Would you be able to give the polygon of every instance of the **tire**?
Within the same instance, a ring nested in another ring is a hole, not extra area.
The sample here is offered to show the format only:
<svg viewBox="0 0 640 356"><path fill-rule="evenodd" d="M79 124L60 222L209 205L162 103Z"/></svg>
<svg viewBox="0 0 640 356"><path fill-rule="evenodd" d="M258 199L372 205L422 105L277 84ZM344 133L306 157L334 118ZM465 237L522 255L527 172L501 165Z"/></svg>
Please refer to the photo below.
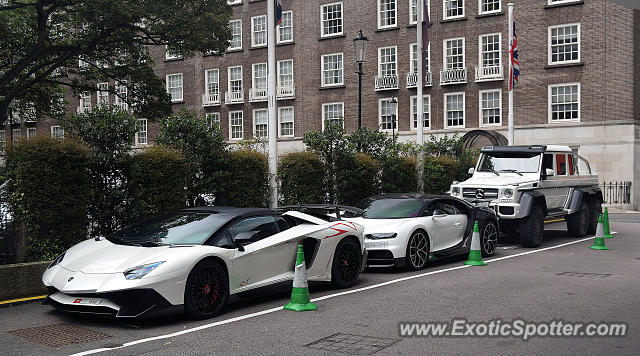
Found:
<svg viewBox="0 0 640 356"><path fill-rule="evenodd" d="M544 216L542 207L538 205L534 205L529 215L521 220L519 231L519 240L522 245L526 247L539 247L542 243L544 231Z"/></svg>
<svg viewBox="0 0 640 356"><path fill-rule="evenodd" d="M187 279L185 290L184 303L186 316L193 319L206 319L218 315L221 311L227 300L229 291L228 277L223 266L219 262L211 260L205 260L196 265L190 273Z"/></svg>
<svg viewBox="0 0 640 356"><path fill-rule="evenodd" d="M589 200L589 221L587 233L588 235L592 235L596 233L597 225L599 216L602 212L602 203L596 198L594 198Z"/></svg>
<svg viewBox="0 0 640 356"><path fill-rule="evenodd" d="M590 215L589 206L587 202L583 200L578 211L566 217L567 227L569 235L575 237L582 237L586 235L588 231L589 227Z"/></svg>
<svg viewBox="0 0 640 356"><path fill-rule="evenodd" d="M407 243L405 259L405 265L407 269L414 271L424 269L428 263L430 250L429 238L425 232L421 230L417 230L412 234Z"/></svg>
<svg viewBox="0 0 640 356"><path fill-rule="evenodd" d="M337 245L333 260L331 274L331 283L336 288L347 288L356 284L361 270L363 256L360 246L352 238L344 239Z"/></svg>
<svg viewBox="0 0 640 356"><path fill-rule="evenodd" d="M495 221L489 221L481 227L480 234L481 242L481 248L482 256L486 257L491 256L495 253L497 245L497 240L499 236L498 227Z"/></svg>

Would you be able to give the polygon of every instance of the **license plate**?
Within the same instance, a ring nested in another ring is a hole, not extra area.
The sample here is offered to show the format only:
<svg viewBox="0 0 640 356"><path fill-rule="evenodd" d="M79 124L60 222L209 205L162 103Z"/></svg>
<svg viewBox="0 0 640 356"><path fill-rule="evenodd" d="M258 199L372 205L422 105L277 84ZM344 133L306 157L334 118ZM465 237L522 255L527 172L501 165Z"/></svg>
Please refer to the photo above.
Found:
<svg viewBox="0 0 640 356"><path fill-rule="evenodd" d="M386 241L381 241L377 242L368 242L365 244L366 248L387 248L388 246L388 242Z"/></svg>
<svg viewBox="0 0 640 356"><path fill-rule="evenodd" d="M90 305L97 305L101 304L103 300L102 299L92 298L76 298L73 302L73 304Z"/></svg>
<svg viewBox="0 0 640 356"><path fill-rule="evenodd" d="M489 206L489 202L478 202L474 204L476 205L474 206L481 207L487 207Z"/></svg>

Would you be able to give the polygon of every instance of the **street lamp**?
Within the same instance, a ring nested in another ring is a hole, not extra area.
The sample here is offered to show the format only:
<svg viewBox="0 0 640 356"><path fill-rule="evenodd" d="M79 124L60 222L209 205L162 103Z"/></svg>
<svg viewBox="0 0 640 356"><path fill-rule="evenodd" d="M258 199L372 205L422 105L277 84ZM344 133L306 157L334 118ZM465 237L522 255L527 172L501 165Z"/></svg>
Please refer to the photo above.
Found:
<svg viewBox="0 0 640 356"><path fill-rule="evenodd" d="M362 77L363 73L362 66L365 60L366 52L366 48L368 41L367 37L363 35L362 29L360 30L357 37L353 39L354 44L355 52L356 63L358 64L358 69L357 73L359 78L359 86L358 109L358 130L361 126L361 113L362 91Z"/></svg>
<svg viewBox="0 0 640 356"><path fill-rule="evenodd" d="M395 96L393 97L392 97L389 103L389 108L391 111L392 123L391 121L392 127L392 131L393 143L395 147L396 139L395 135L396 121L396 113L397 103L398 103Z"/></svg>

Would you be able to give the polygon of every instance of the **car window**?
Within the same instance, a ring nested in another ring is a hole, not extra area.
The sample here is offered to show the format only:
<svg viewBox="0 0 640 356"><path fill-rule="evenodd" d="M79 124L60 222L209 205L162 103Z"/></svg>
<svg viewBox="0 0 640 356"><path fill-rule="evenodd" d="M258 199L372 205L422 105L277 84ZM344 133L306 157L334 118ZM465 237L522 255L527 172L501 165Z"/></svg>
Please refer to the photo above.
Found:
<svg viewBox="0 0 640 356"><path fill-rule="evenodd" d="M453 201L452 203L454 206L456 210L456 214L463 215L465 215L467 211L467 209L462 202Z"/></svg>
<svg viewBox="0 0 640 356"><path fill-rule="evenodd" d="M553 155L549 154L544 154L543 158L542 167L542 174L545 174L547 168L548 169L552 169L553 171Z"/></svg>
<svg viewBox="0 0 640 356"><path fill-rule="evenodd" d="M567 174L566 154L556 154L556 173L557 175L561 175L563 176Z"/></svg>
<svg viewBox="0 0 640 356"><path fill-rule="evenodd" d="M273 235L278 232L278 225L273 216L257 216L255 217L245 218L233 224L229 229L229 233L232 239L235 239L240 233L247 232L257 232L250 241L243 241L243 245L247 245Z"/></svg>
<svg viewBox="0 0 640 356"><path fill-rule="evenodd" d="M279 231L284 231L290 228L291 227L289 224L283 217L279 216L275 218L275 219L279 229Z"/></svg>
<svg viewBox="0 0 640 356"><path fill-rule="evenodd" d="M573 156L574 155L570 154L567 156L568 160L569 175L574 175L574 165Z"/></svg>
<svg viewBox="0 0 640 356"><path fill-rule="evenodd" d="M453 215L457 214L457 211L453 204L450 202L439 200L441 201L437 201L430 204L425 213L425 216L432 216L434 212L434 211L439 210L444 212L449 215Z"/></svg>

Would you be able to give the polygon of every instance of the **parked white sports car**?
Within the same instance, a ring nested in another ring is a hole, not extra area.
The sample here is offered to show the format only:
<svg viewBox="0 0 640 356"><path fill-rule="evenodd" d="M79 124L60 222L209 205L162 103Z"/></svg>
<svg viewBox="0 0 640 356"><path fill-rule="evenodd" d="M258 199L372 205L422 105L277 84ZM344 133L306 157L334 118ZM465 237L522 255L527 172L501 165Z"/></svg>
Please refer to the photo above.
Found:
<svg viewBox="0 0 640 356"><path fill-rule="evenodd" d="M303 243L308 279L315 281L329 281L338 288L350 287L355 284L366 260L363 238L363 227L358 224L338 219L292 211L280 214L268 209L217 207L187 209L161 216L129 226L104 238L86 240L72 247L51 263L41 279L50 291L45 303L64 311L113 315L119 317L136 317L172 307L183 308L185 313L191 318L206 318L219 314L229 295L293 279L298 242Z"/></svg>
<svg viewBox="0 0 640 356"><path fill-rule="evenodd" d="M405 266L410 269L417 270L425 267L431 256L436 257L468 253L470 247L474 221L479 221L482 254L487 257L495 252L497 240L499 235L498 222L495 212L491 208L474 206L463 200L448 196L413 194L384 194L365 199L355 206L363 210L361 216L345 219L365 226L365 245L368 253L367 266L376 267Z"/></svg>

